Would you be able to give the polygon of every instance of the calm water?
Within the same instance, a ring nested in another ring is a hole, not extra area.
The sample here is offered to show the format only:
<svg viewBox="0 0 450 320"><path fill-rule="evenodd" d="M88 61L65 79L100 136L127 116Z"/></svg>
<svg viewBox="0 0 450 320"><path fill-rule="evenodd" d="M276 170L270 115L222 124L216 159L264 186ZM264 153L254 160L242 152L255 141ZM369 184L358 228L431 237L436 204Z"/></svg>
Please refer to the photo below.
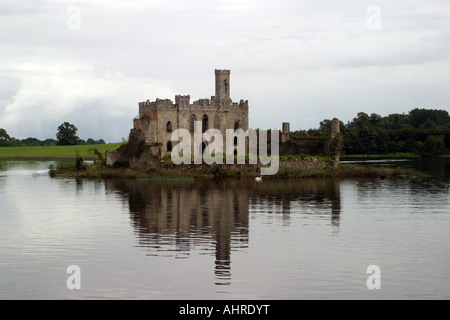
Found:
<svg viewBox="0 0 450 320"><path fill-rule="evenodd" d="M0 299L450 299L450 160L431 161L378 162L382 165L399 165L427 170L434 176L424 179L393 180L313 179L289 180L264 180L260 183L250 180L153 182L149 181L52 179L46 174L50 162L0 161ZM379 265L381 272L381 290L368 290L366 268L371 265ZM81 290L69 290L66 285L70 265L79 265L81 272Z"/></svg>

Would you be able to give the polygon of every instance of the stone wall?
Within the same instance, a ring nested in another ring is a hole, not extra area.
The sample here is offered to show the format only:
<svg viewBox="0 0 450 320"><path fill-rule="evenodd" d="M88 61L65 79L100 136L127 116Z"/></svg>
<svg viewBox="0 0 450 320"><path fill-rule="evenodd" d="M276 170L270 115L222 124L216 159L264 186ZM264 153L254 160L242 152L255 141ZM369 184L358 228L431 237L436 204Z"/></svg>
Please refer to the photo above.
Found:
<svg viewBox="0 0 450 320"><path fill-rule="evenodd" d="M280 142L280 155L293 155L304 154L321 155L330 156L331 154L330 150L331 146L331 138L302 138L292 137L285 142Z"/></svg>
<svg viewBox="0 0 450 320"><path fill-rule="evenodd" d="M331 156L334 167L338 165L340 158L340 152L342 144L342 137L340 133L340 121L334 118L331 122L331 128L330 137L319 138L311 137L291 137L289 130L289 123L285 121L282 125L282 130L280 134L280 155L288 155L309 154Z"/></svg>
<svg viewBox="0 0 450 320"><path fill-rule="evenodd" d="M106 164L112 166L129 167L133 169L140 170L146 169L151 166L158 167L161 163L161 145L157 144L149 144L145 139L145 135L141 129L132 129L129 135L129 139L128 143L121 146L115 151L109 151L105 153L106 160Z"/></svg>

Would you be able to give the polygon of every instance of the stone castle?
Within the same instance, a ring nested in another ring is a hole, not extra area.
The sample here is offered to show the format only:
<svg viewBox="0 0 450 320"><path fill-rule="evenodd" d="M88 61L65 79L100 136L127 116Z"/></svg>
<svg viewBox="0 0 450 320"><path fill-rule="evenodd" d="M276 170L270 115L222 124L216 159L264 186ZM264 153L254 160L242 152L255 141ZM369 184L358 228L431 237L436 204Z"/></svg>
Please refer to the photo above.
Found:
<svg viewBox="0 0 450 320"><path fill-rule="evenodd" d="M156 99L156 101L149 101L139 102L139 115L133 121L133 128L130 132L128 144L121 146L118 150L105 153L107 165L113 165L117 162L124 166L143 169L149 166L160 166L161 158L165 156L169 156L176 142L171 141L173 131L177 129L187 129L193 137L194 129L194 123L200 121L202 132L206 132L209 129L218 129L226 138L226 129L242 129L245 133L249 128L249 111L248 100L242 100L238 103L233 101L230 97L230 70L219 70L215 69L215 95L208 99L201 99L190 103L190 95L175 95L175 103L169 99ZM284 122L280 133L280 155L319 154L332 157L332 161L336 166L339 162L341 142L339 126L339 120L335 119L332 122L330 137L296 137L291 135L289 122ZM206 142L202 141L200 154L206 146ZM237 138L234 138L234 147L236 152ZM267 145L270 151L270 141ZM270 133L267 138L270 140Z"/></svg>
<svg viewBox="0 0 450 320"><path fill-rule="evenodd" d="M248 130L249 125L248 118L248 100L242 100L238 103L233 101L230 97L230 70L215 70L215 95L208 99L201 99L190 103L190 95L175 95L175 103L169 99L156 99L156 101L149 101L139 102L139 116L134 119L133 128L141 130L145 138L148 143L157 143L161 144L161 151L162 155L166 154L172 150L171 135L174 130L183 128L189 130L192 134L194 131L194 121L201 121L202 125L202 132L212 128L219 129L224 137L226 136L226 129L239 129Z"/></svg>

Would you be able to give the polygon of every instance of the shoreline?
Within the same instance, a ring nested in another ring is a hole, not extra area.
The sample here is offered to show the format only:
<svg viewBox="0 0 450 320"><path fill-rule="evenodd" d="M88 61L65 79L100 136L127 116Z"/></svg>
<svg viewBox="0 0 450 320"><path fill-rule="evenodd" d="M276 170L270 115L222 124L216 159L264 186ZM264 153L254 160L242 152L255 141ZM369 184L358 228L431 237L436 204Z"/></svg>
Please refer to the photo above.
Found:
<svg viewBox="0 0 450 320"><path fill-rule="evenodd" d="M115 168L94 163L85 166L77 171L74 165L66 165L48 168L50 176L55 177L90 178L100 178L104 179L113 178L131 179L150 178L166 179L199 178L255 178L260 176L261 165L238 164L209 165L205 164L197 165L193 164L181 165L176 165L168 163L163 163L158 167L150 167L145 170L136 170L129 168ZM351 164L340 164L335 168L328 162L319 160L313 157L308 157L303 159L280 160L278 173L272 176L263 176L263 179L283 178L287 179L304 178L373 178L377 179L392 178L400 178L420 176L424 176L423 173L410 169L355 165Z"/></svg>

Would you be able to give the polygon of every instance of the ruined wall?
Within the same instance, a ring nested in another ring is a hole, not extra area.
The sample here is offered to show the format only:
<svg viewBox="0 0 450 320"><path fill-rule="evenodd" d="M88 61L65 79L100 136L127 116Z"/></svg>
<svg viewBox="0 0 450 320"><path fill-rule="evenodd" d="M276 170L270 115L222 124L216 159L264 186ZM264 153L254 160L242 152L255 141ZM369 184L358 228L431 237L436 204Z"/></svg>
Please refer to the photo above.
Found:
<svg viewBox="0 0 450 320"><path fill-rule="evenodd" d="M112 166L117 165L123 167L128 167L139 170L145 169L151 166L156 167L160 165L161 157L161 146L157 144L151 144L146 141L144 132L139 129L131 129L129 136L128 143L121 146L115 151L109 151L105 153L106 160L106 164Z"/></svg>
<svg viewBox="0 0 450 320"><path fill-rule="evenodd" d="M330 156L331 138L301 138L291 137L288 141L280 143L280 155L288 155L309 154Z"/></svg>
<svg viewBox="0 0 450 320"><path fill-rule="evenodd" d="M342 142L342 137L340 133L340 121L334 118L331 122L331 128L330 137L319 138L313 137L291 137L289 130L289 123L285 121L282 125L282 130L280 134L280 155L287 155L310 154L329 156L332 156L332 161L334 166L338 165L340 157L340 153Z"/></svg>

